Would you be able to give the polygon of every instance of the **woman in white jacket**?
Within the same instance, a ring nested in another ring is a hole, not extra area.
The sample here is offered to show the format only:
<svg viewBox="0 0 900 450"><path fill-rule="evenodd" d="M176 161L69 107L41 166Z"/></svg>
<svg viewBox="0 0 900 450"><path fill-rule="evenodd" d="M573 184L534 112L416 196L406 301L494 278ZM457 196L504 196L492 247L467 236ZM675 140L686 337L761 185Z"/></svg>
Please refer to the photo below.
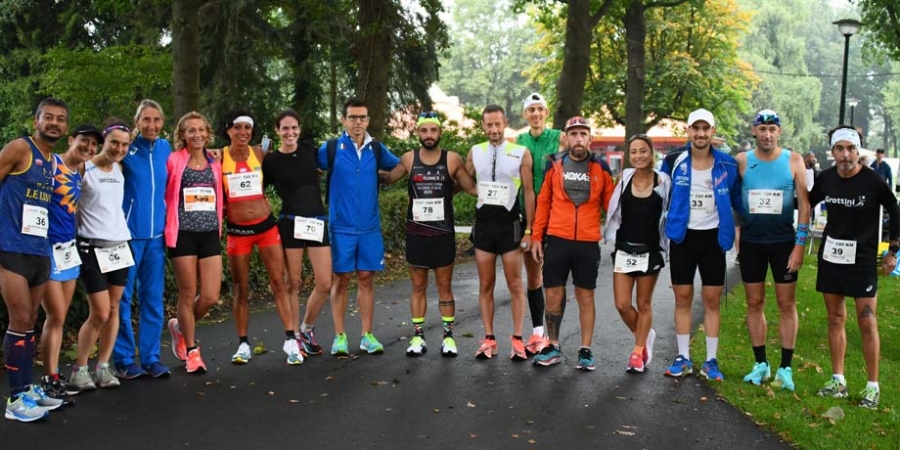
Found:
<svg viewBox="0 0 900 450"><path fill-rule="evenodd" d="M652 348L656 333L652 328L652 296L660 271L664 267L668 244L664 232L665 212L668 207L671 180L666 174L654 170L654 154L652 141L647 135L637 134L627 140L628 158L633 168L624 171L612 196L605 237L608 242L615 242L613 286L615 303L622 320L634 334L635 346L630 355L626 371L630 373L642 373L652 357ZM636 308L632 302L632 294L636 286Z"/></svg>

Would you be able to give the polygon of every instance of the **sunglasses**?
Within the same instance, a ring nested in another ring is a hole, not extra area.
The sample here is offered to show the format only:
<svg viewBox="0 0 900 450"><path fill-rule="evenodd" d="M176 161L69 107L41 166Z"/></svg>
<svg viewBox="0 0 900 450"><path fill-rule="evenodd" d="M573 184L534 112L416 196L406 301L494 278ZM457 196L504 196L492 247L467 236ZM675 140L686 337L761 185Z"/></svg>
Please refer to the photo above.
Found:
<svg viewBox="0 0 900 450"><path fill-rule="evenodd" d="M760 114L756 116L756 117L753 123L754 126L763 124L770 125L775 125L780 126L780 117L776 114Z"/></svg>
<svg viewBox="0 0 900 450"><path fill-rule="evenodd" d="M437 112L431 111L426 111L428 112L424 112L420 113L418 117L421 119L438 118L439 118Z"/></svg>
<svg viewBox="0 0 900 450"><path fill-rule="evenodd" d="M642 140L646 142L651 148L653 147L653 143L651 138L646 134L640 133L642 134L637 134L633 135L627 139L626 144L626 146L630 146L631 143L636 140Z"/></svg>

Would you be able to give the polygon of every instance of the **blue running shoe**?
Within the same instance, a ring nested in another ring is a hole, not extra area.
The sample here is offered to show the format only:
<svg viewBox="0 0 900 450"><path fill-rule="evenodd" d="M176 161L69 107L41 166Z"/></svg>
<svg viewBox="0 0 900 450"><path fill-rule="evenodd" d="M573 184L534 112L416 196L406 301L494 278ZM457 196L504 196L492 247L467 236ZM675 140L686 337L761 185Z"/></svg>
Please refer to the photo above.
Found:
<svg viewBox="0 0 900 450"><path fill-rule="evenodd" d="M7 400L5 414L5 418L9 420L14 420L22 422L31 422L45 418L49 415L48 409L37 405L35 401L30 397L23 393L16 396L12 396Z"/></svg>
<svg viewBox="0 0 900 450"><path fill-rule="evenodd" d="M331 351L331 355L336 356L349 356L348 343L346 334L342 333L335 336L332 347Z"/></svg>
<svg viewBox="0 0 900 450"><path fill-rule="evenodd" d="M767 381L771 376L771 370L768 362L762 362L760 363L755 363L752 370L742 379L746 383L751 383L758 386Z"/></svg>
<svg viewBox="0 0 900 450"><path fill-rule="evenodd" d="M534 356L533 361L533 365L538 366L549 366L559 364L561 361L561 352L558 346L551 343L543 348L540 353Z"/></svg>
<svg viewBox="0 0 900 450"><path fill-rule="evenodd" d="M140 378L147 375L147 372L143 369L136 363L132 363L129 365L123 365L116 363L115 366L115 373L116 377L127 380L131 380L135 379Z"/></svg>
<svg viewBox="0 0 900 450"><path fill-rule="evenodd" d="M795 385L792 378L792 370L789 366L785 368L779 368L776 372L775 378L770 386L776 389L785 389L791 391L795 391Z"/></svg>
<svg viewBox="0 0 900 450"><path fill-rule="evenodd" d="M308 355L320 355L324 352L321 347L317 342L315 335L314 329L310 328L308 332L303 332L301 331L299 336L302 348Z"/></svg>
<svg viewBox="0 0 900 450"><path fill-rule="evenodd" d="M371 332L367 332L361 339L360 346L360 350L366 351L369 354L379 354L383 353L384 349L382 344L377 340Z"/></svg>
<svg viewBox="0 0 900 450"><path fill-rule="evenodd" d="M162 379L167 378L172 374L169 368L160 362L157 361L152 363L148 364L142 366L142 369L153 378L158 379Z"/></svg>
<svg viewBox="0 0 900 450"><path fill-rule="evenodd" d="M670 377L684 377L693 373L693 366L691 360L682 355L678 355L670 366L666 370L664 374Z"/></svg>
<svg viewBox="0 0 900 450"><path fill-rule="evenodd" d="M700 376L709 380L724 381L724 375L720 371L718 365L717 359L713 358L703 364L700 372Z"/></svg>
<svg viewBox="0 0 900 450"><path fill-rule="evenodd" d="M578 361L575 367L577 370L590 371L595 371L595 365L594 358L592 352L589 348L581 348L578 353Z"/></svg>

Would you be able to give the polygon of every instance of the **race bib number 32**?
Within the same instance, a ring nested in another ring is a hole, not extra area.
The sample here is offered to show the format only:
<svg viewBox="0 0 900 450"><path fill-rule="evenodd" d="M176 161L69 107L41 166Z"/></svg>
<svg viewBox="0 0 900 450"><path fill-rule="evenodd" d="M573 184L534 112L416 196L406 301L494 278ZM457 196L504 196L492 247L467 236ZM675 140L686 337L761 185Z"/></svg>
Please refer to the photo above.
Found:
<svg viewBox="0 0 900 450"><path fill-rule="evenodd" d="M781 214L783 203L783 192L779 190L775 190L753 189L748 192L748 204L750 214Z"/></svg>

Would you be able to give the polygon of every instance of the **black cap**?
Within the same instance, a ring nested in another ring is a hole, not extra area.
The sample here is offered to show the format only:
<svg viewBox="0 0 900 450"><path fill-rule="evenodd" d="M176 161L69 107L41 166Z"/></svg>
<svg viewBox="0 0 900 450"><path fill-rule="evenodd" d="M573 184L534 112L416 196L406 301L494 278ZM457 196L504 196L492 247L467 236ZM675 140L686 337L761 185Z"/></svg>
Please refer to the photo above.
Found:
<svg viewBox="0 0 900 450"><path fill-rule="evenodd" d="M104 140L103 136L99 130L95 126L88 124L83 124L78 126L77 126L71 134L72 136L83 135L90 135L94 136L97 140L99 144L103 144Z"/></svg>
<svg viewBox="0 0 900 450"><path fill-rule="evenodd" d="M882 148L880 148L876 150L876 153L883 154L885 153L885 150Z"/></svg>

